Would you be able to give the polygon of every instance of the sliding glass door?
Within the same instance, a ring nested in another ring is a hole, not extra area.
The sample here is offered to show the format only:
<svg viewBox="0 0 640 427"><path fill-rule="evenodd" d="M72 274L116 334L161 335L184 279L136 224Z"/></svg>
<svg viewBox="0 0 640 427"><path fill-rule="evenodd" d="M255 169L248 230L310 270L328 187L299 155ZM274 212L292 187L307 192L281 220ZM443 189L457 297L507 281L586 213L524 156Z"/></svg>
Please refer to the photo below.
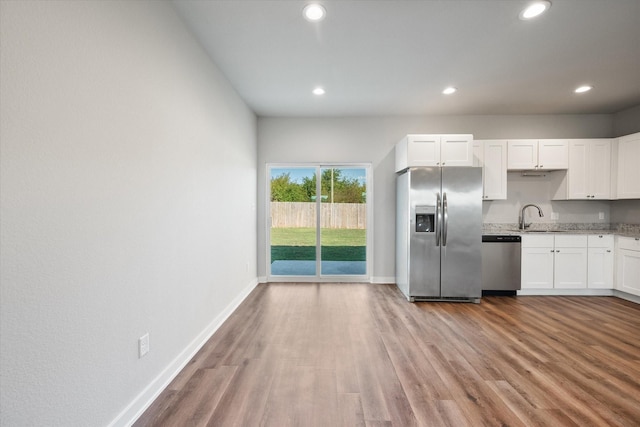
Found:
<svg viewBox="0 0 640 427"><path fill-rule="evenodd" d="M370 188L370 165L268 165L269 199L268 214L269 233L267 253L269 281L299 281L328 280L363 281L369 279L368 257L370 242L368 235L369 212L367 195Z"/></svg>
<svg viewBox="0 0 640 427"><path fill-rule="evenodd" d="M275 167L270 169L270 225L270 255L271 275L282 276L317 276L317 233L316 228L317 220L316 191L316 168L302 167Z"/></svg>

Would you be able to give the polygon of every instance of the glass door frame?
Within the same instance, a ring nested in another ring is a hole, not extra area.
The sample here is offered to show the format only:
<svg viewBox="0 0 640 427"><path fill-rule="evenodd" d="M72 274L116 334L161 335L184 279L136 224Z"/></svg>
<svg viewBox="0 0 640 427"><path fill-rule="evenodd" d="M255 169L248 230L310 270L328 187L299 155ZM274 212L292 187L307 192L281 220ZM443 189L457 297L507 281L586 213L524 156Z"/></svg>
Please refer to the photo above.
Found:
<svg viewBox="0 0 640 427"><path fill-rule="evenodd" d="M373 176L371 163L266 163L266 190L265 194L266 232L266 266L267 282L344 282L367 283L371 282L373 247ZM321 169L355 168L366 169L366 219L367 223L365 232L366 240L365 256L366 264L366 273L361 275L332 275L322 274L321 242L321 197L316 197L316 275L271 275L271 227L272 223L271 208L271 170L283 168L313 168L316 172L316 195L321 194Z"/></svg>

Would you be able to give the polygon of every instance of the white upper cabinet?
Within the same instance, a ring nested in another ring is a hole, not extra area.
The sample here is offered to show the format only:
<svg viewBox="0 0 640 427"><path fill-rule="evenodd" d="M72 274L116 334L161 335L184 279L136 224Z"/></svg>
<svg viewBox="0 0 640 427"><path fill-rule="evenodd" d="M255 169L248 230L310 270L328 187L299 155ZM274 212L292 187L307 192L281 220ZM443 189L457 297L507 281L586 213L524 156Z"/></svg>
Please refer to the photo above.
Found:
<svg viewBox="0 0 640 427"><path fill-rule="evenodd" d="M555 170L568 168L568 140L564 140L547 139L545 140L508 140L508 170Z"/></svg>
<svg viewBox="0 0 640 427"><path fill-rule="evenodd" d="M597 199L610 199L611 177L611 140L607 139L582 139L569 141L569 166L567 174L567 199L584 199L588 200Z"/></svg>
<svg viewBox="0 0 640 427"><path fill-rule="evenodd" d="M617 199L640 199L640 133L630 135L618 138L617 175Z"/></svg>
<svg viewBox="0 0 640 427"><path fill-rule="evenodd" d="M483 200L507 200L507 140L484 140L482 141L474 141L474 166L479 166L483 167Z"/></svg>
<svg viewBox="0 0 640 427"><path fill-rule="evenodd" d="M443 135L432 135L412 134L404 137L395 147L396 165L396 173L409 167L430 166L442 167L457 166L473 166L473 136L469 134Z"/></svg>
<svg viewBox="0 0 640 427"><path fill-rule="evenodd" d="M520 170L535 169L538 164L538 140L510 140L508 143L508 169L515 170Z"/></svg>
<svg viewBox="0 0 640 427"><path fill-rule="evenodd" d="M463 135L442 135L440 143L441 143L441 166L473 166L473 149L472 145L473 141L473 135L467 134Z"/></svg>

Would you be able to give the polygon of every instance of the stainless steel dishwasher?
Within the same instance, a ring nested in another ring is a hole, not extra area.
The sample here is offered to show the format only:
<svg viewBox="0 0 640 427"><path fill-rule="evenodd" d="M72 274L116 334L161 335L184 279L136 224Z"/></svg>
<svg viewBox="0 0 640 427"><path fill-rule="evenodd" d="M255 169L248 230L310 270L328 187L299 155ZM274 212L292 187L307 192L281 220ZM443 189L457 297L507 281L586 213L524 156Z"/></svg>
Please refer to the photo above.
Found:
<svg viewBox="0 0 640 427"><path fill-rule="evenodd" d="M482 235L482 288L484 294L494 294L515 295L517 290L521 290L521 236L517 235Z"/></svg>

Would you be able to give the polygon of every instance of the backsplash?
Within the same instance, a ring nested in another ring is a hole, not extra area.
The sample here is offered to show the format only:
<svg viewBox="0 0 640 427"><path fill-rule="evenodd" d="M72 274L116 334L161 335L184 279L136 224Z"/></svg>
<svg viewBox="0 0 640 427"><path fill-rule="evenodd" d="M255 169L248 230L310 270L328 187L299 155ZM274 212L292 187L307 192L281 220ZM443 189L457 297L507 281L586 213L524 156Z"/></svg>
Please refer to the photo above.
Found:
<svg viewBox="0 0 640 427"><path fill-rule="evenodd" d="M521 209L524 205L532 203L540 207L544 213L544 217L539 217L536 209L528 209L526 213L526 220L535 229L555 229L553 228L578 230L599 229L603 230L610 229L617 230L618 228L636 230L640 223L640 200L553 200L558 181L561 177L563 172L548 172L544 177L524 177L517 173L508 172L508 188L506 200L483 201L483 222L491 224L500 224L509 229L519 220Z"/></svg>

